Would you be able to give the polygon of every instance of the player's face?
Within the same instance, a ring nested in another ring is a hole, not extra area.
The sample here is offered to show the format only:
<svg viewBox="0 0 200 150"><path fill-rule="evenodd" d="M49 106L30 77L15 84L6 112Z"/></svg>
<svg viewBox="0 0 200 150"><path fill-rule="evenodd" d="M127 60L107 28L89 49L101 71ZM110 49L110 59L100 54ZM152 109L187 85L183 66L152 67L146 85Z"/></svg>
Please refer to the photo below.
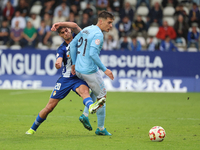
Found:
<svg viewBox="0 0 200 150"><path fill-rule="evenodd" d="M71 29L69 28L64 28L62 29L61 30L61 31L59 35L66 41L70 40L72 38Z"/></svg>
<svg viewBox="0 0 200 150"><path fill-rule="evenodd" d="M106 18L108 19L102 19L102 31L109 32L109 31L112 27L112 24L114 20L110 18Z"/></svg>

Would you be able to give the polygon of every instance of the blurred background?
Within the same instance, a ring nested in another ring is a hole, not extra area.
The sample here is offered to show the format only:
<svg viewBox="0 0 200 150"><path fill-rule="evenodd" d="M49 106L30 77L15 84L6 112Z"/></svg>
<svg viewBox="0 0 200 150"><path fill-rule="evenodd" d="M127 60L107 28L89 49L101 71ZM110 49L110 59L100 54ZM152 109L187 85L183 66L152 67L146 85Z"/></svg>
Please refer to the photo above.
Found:
<svg viewBox="0 0 200 150"><path fill-rule="evenodd" d="M104 33L104 40L103 49L100 56L102 61L108 68L112 70L116 78L112 82L104 76L108 91L149 91L184 92L200 92L200 84L199 79L200 69L197 67L200 66L199 60L200 56L199 51L200 4L200 0L1 0L0 3L0 82L0 88L24 89L31 88L52 88L60 75L61 71L54 68L56 50L63 41L63 40L57 33L50 30L53 23L64 21L70 21L75 22L82 28L96 23L98 13L103 10L111 12L115 17L112 30L108 33Z"/></svg>

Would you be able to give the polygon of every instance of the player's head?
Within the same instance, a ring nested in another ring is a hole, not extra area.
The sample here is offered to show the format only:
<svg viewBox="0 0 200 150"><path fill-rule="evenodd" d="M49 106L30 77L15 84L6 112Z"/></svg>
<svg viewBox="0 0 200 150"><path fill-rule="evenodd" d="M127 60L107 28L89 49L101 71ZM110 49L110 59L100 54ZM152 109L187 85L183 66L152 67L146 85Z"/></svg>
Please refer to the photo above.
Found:
<svg viewBox="0 0 200 150"><path fill-rule="evenodd" d="M60 36L66 41L71 41L73 38L71 29L64 26L59 26L57 29L58 34L59 32L59 36Z"/></svg>
<svg viewBox="0 0 200 150"><path fill-rule="evenodd" d="M103 31L104 31L108 32L112 27L112 23L114 20L114 16L109 12L107 11L103 11L99 13L98 17L98 21L97 26Z"/></svg>

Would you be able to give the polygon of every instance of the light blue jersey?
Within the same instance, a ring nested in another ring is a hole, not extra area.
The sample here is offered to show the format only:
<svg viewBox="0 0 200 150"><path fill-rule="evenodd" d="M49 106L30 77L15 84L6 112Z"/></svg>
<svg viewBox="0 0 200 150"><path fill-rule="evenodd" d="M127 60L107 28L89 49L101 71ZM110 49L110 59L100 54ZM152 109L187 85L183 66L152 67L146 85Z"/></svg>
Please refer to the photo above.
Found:
<svg viewBox="0 0 200 150"><path fill-rule="evenodd" d="M80 73L85 74L90 74L94 73L98 71L98 67L104 71L107 69L101 62L99 56L99 54L102 48L103 44L103 34L99 27L95 25L91 25L83 29L75 38L70 44L70 51L72 59L73 64L75 64L75 70ZM77 53L72 53L75 51Z"/></svg>

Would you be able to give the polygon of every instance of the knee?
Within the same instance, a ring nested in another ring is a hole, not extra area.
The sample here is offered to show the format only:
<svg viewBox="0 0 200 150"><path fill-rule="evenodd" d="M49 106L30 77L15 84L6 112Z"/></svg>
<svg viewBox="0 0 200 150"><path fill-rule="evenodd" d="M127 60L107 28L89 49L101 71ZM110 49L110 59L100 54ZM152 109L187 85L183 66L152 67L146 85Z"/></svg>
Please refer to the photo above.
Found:
<svg viewBox="0 0 200 150"><path fill-rule="evenodd" d="M87 88L79 88L79 91L78 89L79 93L78 91L79 95L82 97L86 97L90 96L89 93L89 89Z"/></svg>

